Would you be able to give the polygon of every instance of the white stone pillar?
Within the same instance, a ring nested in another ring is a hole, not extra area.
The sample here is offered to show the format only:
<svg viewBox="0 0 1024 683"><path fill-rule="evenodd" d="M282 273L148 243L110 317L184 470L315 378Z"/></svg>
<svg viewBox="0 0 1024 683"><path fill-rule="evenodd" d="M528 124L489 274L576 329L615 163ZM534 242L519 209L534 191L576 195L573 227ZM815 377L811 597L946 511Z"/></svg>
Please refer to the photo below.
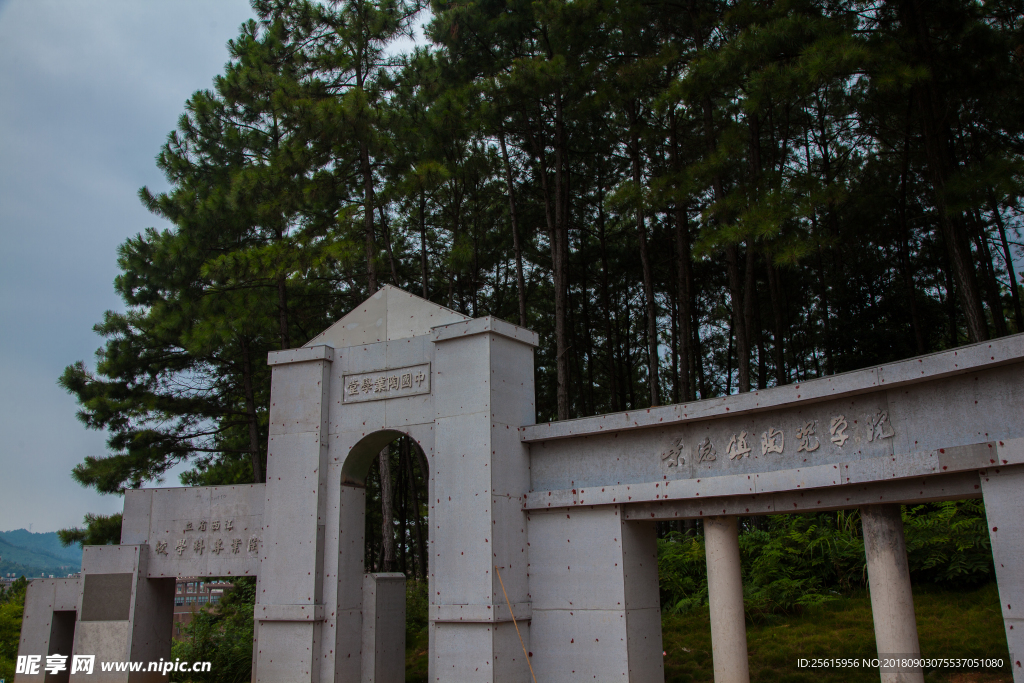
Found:
<svg viewBox="0 0 1024 683"><path fill-rule="evenodd" d="M733 516L705 517L704 525L708 579L714 674L715 683L749 683L749 673L742 580L738 539L737 518Z"/></svg>
<svg viewBox="0 0 1024 683"><path fill-rule="evenodd" d="M1018 466L993 468L981 472L980 476L997 582L1014 683L1024 683L1024 593L1024 564L1021 559L1024 555L1024 475L1024 467ZM1007 453L1014 453L1019 463L1020 451L1024 449L1024 439L999 441L998 452L1002 461L1008 460Z"/></svg>
<svg viewBox="0 0 1024 683"><path fill-rule="evenodd" d="M871 601L878 656L882 660L889 658L915 658L920 656L920 650L900 508L898 504L863 506L861 512ZM881 666L881 683L924 683L923 673L920 668L889 668Z"/></svg>
<svg viewBox="0 0 1024 683"><path fill-rule="evenodd" d="M330 375L335 350L325 345L271 352L268 359L272 372L269 436L262 540L257 542L260 547L259 587L255 609L256 629L254 683L313 683L333 679L333 670L321 678L321 638L325 616L323 600L323 564L327 491L326 468ZM333 608L326 615L334 619Z"/></svg>
<svg viewBox="0 0 1024 683"><path fill-rule="evenodd" d="M527 521L522 502L529 489L529 451L519 438L519 426L534 423L533 350L538 340L534 333L488 317L432 328L435 353L432 372L435 442L430 527L430 679L456 683L520 683L531 679L527 659L531 641L530 597L528 588ZM518 633L509 613L509 603L518 622Z"/></svg>
<svg viewBox="0 0 1024 683"><path fill-rule="evenodd" d="M537 681L596 681L600 683L659 683L664 680L655 527L653 522L626 522L620 505L586 506L531 512L529 520L530 556L530 593L533 601L532 662Z"/></svg>

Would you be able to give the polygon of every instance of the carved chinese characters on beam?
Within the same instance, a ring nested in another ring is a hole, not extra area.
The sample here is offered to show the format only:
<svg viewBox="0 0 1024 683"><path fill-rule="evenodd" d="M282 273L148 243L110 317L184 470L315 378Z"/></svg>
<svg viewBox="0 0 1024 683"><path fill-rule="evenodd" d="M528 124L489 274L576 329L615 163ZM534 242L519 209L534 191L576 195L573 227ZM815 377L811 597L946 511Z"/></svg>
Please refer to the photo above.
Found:
<svg viewBox="0 0 1024 683"><path fill-rule="evenodd" d="M850 423L845 414L838 414L821 421L821 435L819 439L819 421L815 419L802 421L794 426L795 450L790 445L790 453L816 453L822 446L821 438L825 438L824 425L828 425L828 441L841 451L851 438ZM890 422L888 411L879 410L864 417L863 424L866 429L866 441L871 442L892 438L896 433ZM749 457L758 443L756 434L741 431L732 434L724 448L730 462ZM774 454L782 455L786 453L786 431L781 426L769 426L760 433L760 453L763 458ZM660 454L660 460L668 467L680 468L686 463L687 447L684 437L676 437L670 442L670 446ZM692 445L693 464L716 461L716 446L709 436ZM859 442L862 437L858 436L855 440Z"/></svg>
<svg viewBox="0 0 1024 683"><path fill-rule="evenodd" d="M230 555L258 554L260 541L258 536L236 531L234 519L209 521L205 520L183 522L173 534L175 538L173 547L165 540L158 540L153 546L155 554L169 557L173 555L180 559L203 556L206 552L219 556L223 553Z"/></svg>
<svg viewBox="0 0 1024 683"><path fill-rule="evenodd" d="M343 403L354 403L404 397L430 393L430 363L426 363L415 366L365 373L343 375Z"/></svg>
<svg viewBox="0 0 1024 683"><path fill-rule="evenodd" d="M686 462L683 454L684 446L682 437L674 440L672 446L666 451L662 453L661 460L668 460L668 467L682 467Z"/></svg>
<svg viewBox="0 0 1024 683"><path fill-rule="evenodd" d="M743 431L738 435L734 434L729 442L727 446L727 451L730 460L749 456L751 449L746 440L747 432Z"/></svg>

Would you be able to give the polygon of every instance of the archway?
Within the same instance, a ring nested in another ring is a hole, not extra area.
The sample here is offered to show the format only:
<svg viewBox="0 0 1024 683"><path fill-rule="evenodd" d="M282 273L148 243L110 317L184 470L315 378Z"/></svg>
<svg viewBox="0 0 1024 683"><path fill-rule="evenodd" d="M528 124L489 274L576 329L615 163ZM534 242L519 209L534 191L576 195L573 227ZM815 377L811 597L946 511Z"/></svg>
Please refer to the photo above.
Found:
<svg viewBox="0 0 1024 683"><path fill-rule="evenodd" d="M426 677L426 654L429 643L426 606L428 601L429 467L426 455L413 437L402 431L387 429L369 434L354 445L347 456L341 473L342 487L362 490L364 503L363 514L363 573L369 577L404 576L404 595L393 594L385 598L391 603L400 600L406 604L403 611L405 635L403 640L405 671L418 670Z"/></svg>

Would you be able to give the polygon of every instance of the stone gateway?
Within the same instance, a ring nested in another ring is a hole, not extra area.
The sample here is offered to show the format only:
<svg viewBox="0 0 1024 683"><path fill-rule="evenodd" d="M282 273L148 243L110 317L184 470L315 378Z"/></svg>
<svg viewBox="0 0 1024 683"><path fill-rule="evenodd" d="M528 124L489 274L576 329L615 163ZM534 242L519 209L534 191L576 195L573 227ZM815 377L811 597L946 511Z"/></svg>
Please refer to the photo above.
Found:
<svg viewBox="0 0 1024 683"><path fill-rule="evenodd" d="M537 334L491 317L472 319L387 286L304 347L270 353L273 371L266 485L129 490L125 499L121 545L86 547L80 579L33 581L28 589L20 655L93 655L100 661L169 659L174 577L258 576L252 680L264 683L404 681L404 577L400 574L364 574L365 477L377 452L403 434L412 438L429 462L430 681L448 682L601 681L649 683L664 680L654 521L702 518L706 536L715 681L742 682L749 680L736 516L861 508L878 655L920 654L899 504L984 497L1015 683L1024 683L1024 368L1023 335L798 384L696 402L538 425L535 421L533 352ZM152 672L43 672L17 675L16 681L163 681L167 676ZM881 671L882 681L923 681L921 669Z"/></svg>

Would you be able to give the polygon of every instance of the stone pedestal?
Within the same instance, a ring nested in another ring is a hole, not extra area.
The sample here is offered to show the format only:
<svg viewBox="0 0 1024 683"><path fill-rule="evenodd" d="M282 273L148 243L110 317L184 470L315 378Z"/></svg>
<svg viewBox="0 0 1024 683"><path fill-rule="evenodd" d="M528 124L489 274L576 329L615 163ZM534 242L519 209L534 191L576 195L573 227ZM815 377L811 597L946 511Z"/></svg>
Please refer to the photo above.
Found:
<svg viewBox="0 0 1024 683"><path fill-rule="evenodd" d="M405 642L406 610L405 575L400 573L365 574L363 584L362 683L403 683L405 679Z"/></svg>
<svg viewBox="0 0 1024 683"><path fill-rule="evenodd" d="M533 512L530 516L530 582L533 602L532 663L538 681L658 682L664 680L655 524L624 521L620 505L601 507L580 507L547 512Z"/></svg>
<svg viewBox="0 0 1024 683"><path fill-rule="evenodd" d="M900 508L898 504L863 506L861 512L871 601L878 657L883 660L887 658L915 658L920 656L920 651ZM881 670L881 683L924 683L923 673L920 668L887 668L883 666Z"/></svg>
<svg viewBox="0 0 1024 683"><path fill-rule="evenodd" d="M714 670L716 683L749 683L749 672L742 580L738 539L738 528L736 516L706 517L704 523Z"/></svg>

